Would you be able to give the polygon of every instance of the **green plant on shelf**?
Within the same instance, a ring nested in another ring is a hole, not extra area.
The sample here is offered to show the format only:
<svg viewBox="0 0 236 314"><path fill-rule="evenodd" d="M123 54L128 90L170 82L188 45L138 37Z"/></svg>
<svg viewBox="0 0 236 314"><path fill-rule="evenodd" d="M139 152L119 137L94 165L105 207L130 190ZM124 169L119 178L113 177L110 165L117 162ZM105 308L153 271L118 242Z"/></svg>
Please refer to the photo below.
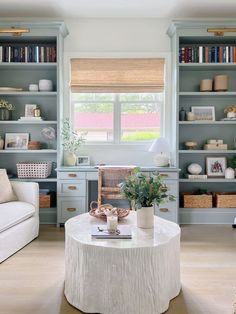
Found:
<svg viewBox="0 0 236 314"><path fill-rule="evenodd" d="M229 166L234 169L236 169L236 156L235 156L230 159L229 160Z"/></svg>
<svg viewBox="0 0 236 314"><path fill-rule="evenodd" d="M78 133L74 131L68 118L64 120L63 121L61 133L62 139L62 145L65 151L73 153L76 153L81 145L85 142L85 137L84 137L86 134L79 135Z"/></svg>
<svg viewBox="0 0 236 314"><path fill-rule="evenodd" d="M0 99L0 109L6 109L10 111L11 111L15 110L15 106L7 101L3 99Z"/></svg>

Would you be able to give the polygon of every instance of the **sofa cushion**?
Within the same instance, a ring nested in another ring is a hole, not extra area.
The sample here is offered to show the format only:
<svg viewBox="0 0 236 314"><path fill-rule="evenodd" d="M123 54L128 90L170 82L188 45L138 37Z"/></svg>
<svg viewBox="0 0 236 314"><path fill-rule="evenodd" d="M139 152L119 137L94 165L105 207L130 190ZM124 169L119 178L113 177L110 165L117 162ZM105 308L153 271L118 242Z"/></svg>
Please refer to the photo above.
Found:
<svg viewBox="0 0 236 314"><path fill-rule="evenodd" d="M0 169L0 192L1 190L0 197L0 204L2 203L9 202L17 200L15 193L14 193L10 182L7 175L6 170L7 169Z"/></svg>
<svg viewBox="0 0 236 314"><path fill-rule="evenodd" d="M10 202L2 204L0 204L0 232L2 232L23 221L29 218L34 215L35 211L35 209L33 205L28 203L19 201L14 201L16 202Z"/></svg>

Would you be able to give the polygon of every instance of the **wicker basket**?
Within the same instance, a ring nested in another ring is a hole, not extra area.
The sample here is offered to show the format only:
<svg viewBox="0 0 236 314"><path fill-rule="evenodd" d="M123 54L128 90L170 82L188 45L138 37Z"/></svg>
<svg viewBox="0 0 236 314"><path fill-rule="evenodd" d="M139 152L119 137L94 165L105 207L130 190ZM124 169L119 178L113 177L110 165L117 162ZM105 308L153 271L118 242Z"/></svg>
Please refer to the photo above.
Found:
<svg viewBox="0 0 236 314"><path fill-rule="evenodd" d="M52 195L50 194L46 195L42 194L39 194L39 207L42 208L50 208L52 204Z"/></svg>
<svg viewBox="0 0 236 314"><path fill-rule="evenodd" d="M46 178L49 176L50 176L52 169L52 162L50 161L46 161L48 162L38 162L24 163L26 162L18 163L16 165L18 178Z"/></svg>
<svg viewBox="0 0 236 314"><path fill-rule="evenodd" d="M200 195L195 195L188 193L182 193L183 199L183 207L186 208L212 208L213 203L213 199L212 195L208 195L204 194Z"/></svg>
<svg viewBox="0 0 236 314"><path fill-rule="evenodd" d="M215 206L218 208L236 208L236 192L215 192L214 194Z"/></svg>

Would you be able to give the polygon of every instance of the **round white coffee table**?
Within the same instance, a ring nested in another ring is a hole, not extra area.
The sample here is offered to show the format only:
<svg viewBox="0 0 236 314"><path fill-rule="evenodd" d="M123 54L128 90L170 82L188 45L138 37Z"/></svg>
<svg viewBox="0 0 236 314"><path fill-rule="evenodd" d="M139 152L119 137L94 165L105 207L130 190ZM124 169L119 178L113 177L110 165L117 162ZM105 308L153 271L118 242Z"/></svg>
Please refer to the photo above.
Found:
<svg viewBox="0 0 236 314"><path fill-rule="evenodd" d="M155 314L162 313L168 309L170 300L178 295L181 287L180 278L180 229L178 225L155 216L155 229L141 229L136 227L136 212L132 212L120 223L132 225L132 239L91 239L91 224L103 224L101 220L91 217L88 213L77 216L67 221L65 225L66 237L65 260L65 295L69 303L84 312L89 313L116 314Z"/></svg>

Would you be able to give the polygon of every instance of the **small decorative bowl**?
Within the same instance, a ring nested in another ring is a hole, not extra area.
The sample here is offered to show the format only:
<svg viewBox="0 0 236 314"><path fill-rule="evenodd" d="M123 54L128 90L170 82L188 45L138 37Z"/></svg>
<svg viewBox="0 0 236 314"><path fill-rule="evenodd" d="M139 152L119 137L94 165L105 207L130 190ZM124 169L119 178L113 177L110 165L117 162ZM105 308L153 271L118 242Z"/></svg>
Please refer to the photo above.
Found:
<svg viewBox="0 0 236 314"><path fill-rule="evenodd" d="M185 142L185 146L187 150L191 150L196 149L197 145L197 142L189 141L190 142Z"/></svg>
<svg viewBox="0 0 236 314"><path fill-rule="evenodd" d="M106 220L107 218L106 214L105 216L105 211L108 210L112 210L113 208L114 207L110 204L104 204L99 207L101 208L96 207L92 207L96 204L96 205L99 204L95 201L92 201L90 204L90 209L89 214L94 217L104 219L102 220ZM130 209L124 208L116 208L116 213L118 217L118 219L121 219L129 215Z"/></svg>

